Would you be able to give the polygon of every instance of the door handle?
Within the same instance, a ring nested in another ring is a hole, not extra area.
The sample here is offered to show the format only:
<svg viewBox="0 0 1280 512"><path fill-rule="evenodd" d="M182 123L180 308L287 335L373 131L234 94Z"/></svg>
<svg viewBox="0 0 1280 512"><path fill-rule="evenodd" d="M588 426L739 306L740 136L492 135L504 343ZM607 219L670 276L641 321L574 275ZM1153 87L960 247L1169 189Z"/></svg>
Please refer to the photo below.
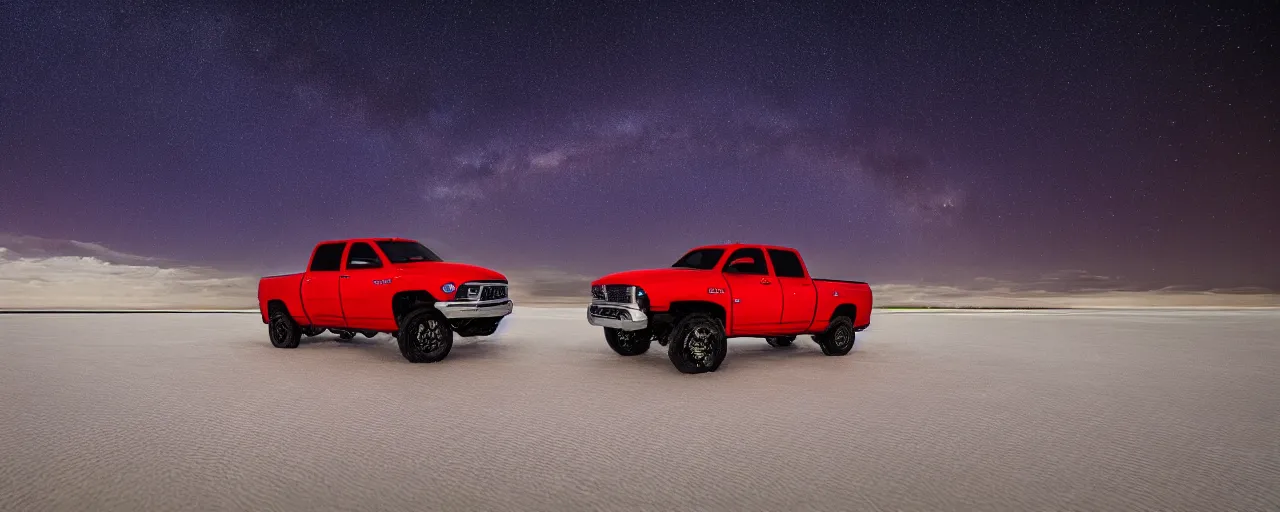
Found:
<svg viewBox="0 0 1280 512"><path fill-rule="evenodd" d="M760 282L762 284L768 285L772 282L766 278L762 278Z"/></svg>
<svg viewBox="0 0 1280 512"><path fill-rule="evenodd" d="M343 278L348 278L351 276L347 275L341 275L338 277Z"/></svg>

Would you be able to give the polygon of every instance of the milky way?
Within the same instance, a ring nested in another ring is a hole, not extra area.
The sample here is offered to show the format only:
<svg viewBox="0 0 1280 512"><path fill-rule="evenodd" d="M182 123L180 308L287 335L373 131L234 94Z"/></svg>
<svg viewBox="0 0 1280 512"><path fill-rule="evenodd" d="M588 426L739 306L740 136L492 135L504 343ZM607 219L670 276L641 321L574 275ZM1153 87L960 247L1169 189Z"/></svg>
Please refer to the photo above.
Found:
<svg viewBox="0 0 1280 512"><path fill-rule="evenodd" d="M834 277L943 283L1036 282L1065 271L1121 280L1127 286L1280 287L1279 176L1276 38L1267 30L1277 8L1263 2L1253 8L1038 4L960 6L942 2L700 4L669 2L606 6L585 2L497 6L467 3L264 6L253 2L49 2L0 4L0 202L0 233L97 242L120 251L218 266L258 268L300 261L316 239L369 235L403 235L426 241L447 258L589 273L668 264L692 244L737 240L796 245L819 270Z"/></svg>

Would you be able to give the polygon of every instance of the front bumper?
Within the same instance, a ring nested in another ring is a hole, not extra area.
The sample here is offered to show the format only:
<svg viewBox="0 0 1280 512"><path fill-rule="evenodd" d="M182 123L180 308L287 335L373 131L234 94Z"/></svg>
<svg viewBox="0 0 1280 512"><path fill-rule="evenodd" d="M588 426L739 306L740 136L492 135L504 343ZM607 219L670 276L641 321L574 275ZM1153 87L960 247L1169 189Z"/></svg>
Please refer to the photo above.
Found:
<svg viewBox="0 0 1280 512"><path fill-rule="evenodd" d="M589 323L595 326L619 329L629 331L641 330L648 326L649 318L647 314L635 304L600 302L593 301L587 308L587 318Z"/></svg>
<svg viewBox="0 0 1280 512"><path fill-rule="evenodd" d="M488 301L468 301L438 302L434 305L447 319L463 319L500 317L508 315L513 311L513 302L509 299L499 299Z"/></svg>

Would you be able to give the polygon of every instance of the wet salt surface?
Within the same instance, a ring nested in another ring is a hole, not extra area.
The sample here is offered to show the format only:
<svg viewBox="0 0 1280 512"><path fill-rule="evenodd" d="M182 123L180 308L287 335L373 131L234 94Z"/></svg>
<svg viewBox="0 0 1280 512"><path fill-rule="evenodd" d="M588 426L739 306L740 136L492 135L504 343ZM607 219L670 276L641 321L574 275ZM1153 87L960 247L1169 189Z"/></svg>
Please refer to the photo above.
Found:
<svg viewBox="0 0 1280 512"><path fill-rule="evenodd" d="M804 336L790 349L774 349L758 339L732 339L726 364L714 374L681 375L672 368L661 346L633 359L614 355L580 309L518 309L495 337L459 340L445 362L418 366L404 361L389 336L341 344L330 334L306 341L295 350L273 349L258 316L233 314L0 315L0 510L1189 510L1280 510L1280 313L1273 311L878 312L847 357L826 357Z"/></svg>

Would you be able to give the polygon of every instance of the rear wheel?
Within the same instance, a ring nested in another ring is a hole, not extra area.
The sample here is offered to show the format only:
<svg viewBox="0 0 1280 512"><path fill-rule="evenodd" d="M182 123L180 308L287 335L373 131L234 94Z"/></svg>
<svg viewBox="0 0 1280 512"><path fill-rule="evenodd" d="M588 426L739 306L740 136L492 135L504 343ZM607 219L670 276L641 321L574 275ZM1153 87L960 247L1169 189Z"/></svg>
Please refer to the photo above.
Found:
<svg viewBox="0 0 1280 512"><path fill-rule="evenodd" d="M716 371L724 360L727 350L727 341L722 323L717 319L704 314L692 314L682 318L669 335L668 356L673 365L682 373L692 374Z"/></svg>
<svg viewBox="0 0 1280 512"><path fill-rule="evenodd" d="M855 341L855 335L852 322L848 317L840 316L831 321L826 331L813 337L824 354L830 356L842 356L850 353Z"/></svg>
<svg viewBox="0 0 1280 512"><path fill-rule="evenodd" d="M784 347L791 346L796 338L795 336L786 336L784 337L769 337L765 338L768 344L773 347Z"/></svg>
<svg viewBox="0 0 1280 512"><path fill-rule="evenodd" d="M296 348L299 344L301 337L302 329L284 308L277 308L270 313L269 320L269 334L272 345L277 348Z"/></svg>
<svg viewBox="0 0 1280 512"><path fill-rule="evenodd" d="M426 307L418 310L406 316L402 323L397 341L403 356L412 363L430 363L439 361L445 358L451 349L453 342L453 332L447 321L439 311L431 307Z"/></svg>
<svg viewBox="0 0 1280 512"><path fill-rule="evenodd" d="M610 348L620 355L625 356L633 356L643 354L650 348L652 340L651 332L648 328L639 330L631 331L606 327L604 330L606 340Z"/></svg>

